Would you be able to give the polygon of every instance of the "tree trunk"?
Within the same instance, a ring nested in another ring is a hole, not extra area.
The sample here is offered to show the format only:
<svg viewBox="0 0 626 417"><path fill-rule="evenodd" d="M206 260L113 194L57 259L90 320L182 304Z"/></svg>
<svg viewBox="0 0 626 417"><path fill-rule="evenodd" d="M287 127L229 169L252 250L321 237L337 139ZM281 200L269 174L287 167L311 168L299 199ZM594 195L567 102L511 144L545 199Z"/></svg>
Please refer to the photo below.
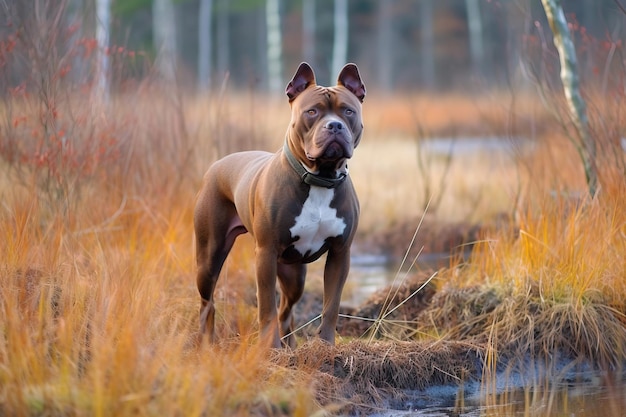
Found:
<svg viewBox="0 0 626 417"><path fill-rule="evenodd" d="M315 12L316 14L315 0L302 0L302 34L303 38L302 42L303 56L303 60L307 62L315 68L315 43L316 21Z"/></svg>
<svg viewBox="0 0 626 417"><path fill-rule="evenodd" d="M204 92L209 90L211 82L211 66L212 44L212 39L211 35L212 31L212 16L213 0L200 0L199 10L198 49L198 87L200 91Z"/></svg>
<svg viewBox="0 0 626 417"><path fill-rule="evenodd" d="M596 148L595 143L589 132L586 104L580 92L580 84L577 66L576 50L572 40L567 21L562 8L560 0L541 0L550 26L553 33L554 44L558 51L561 68L560 75L563 85L565 96L572 121L576 129L578 137L572 139L581 158L584 167L589 193L593 197L597 193L598 181L595 161L596 157Z"/></svg>
<svg viewBox="0 0 626 417"><path fill-rule="evenodd" d="M348 17L348 7L347 0L334 0L334 30L333 51L331 65L331 78L337 76L342 68L347 62L348 34L348 26L349 22Z"/></svg>
<svg viewBox="0 0 626 417"><path fill-rule="evenodd" d="M422 80L423 84L426 88L433 89L436 87L435 68L434 41L434 35L433 20L434 16L433 9L433 0L419 0L419 10L421 33L420 32L421 60L420 58L421 64Z"/></svg>
<svg viewBox="0 0 626 417"><path fill-rule="evenodd" d="M154 45L157 54L156 59L156 68L160 76L166 81L174 81L176 70L176 57L177 53L176 48L177 41L176 36L175 9L172 0L154 0L153 7L153 31Z"/></svg>
<svg viewBox="0 0 626 417"><path fill-rule="evenodd" d="M110 33L110 12L111 0L96 0L96 39L98 47L97 52L95 91L95 97L99 99L102 103L106 105L109 99L109 63L108 52Z"/></svg>
<svg viewBox="0 0 626 417"><path fill-rule="evenodd" d="M378 86L385 92L389 92L392 88L392 70L394 66L394 49L392 43L391 0L379 0L379 7L377 16L378 22L377 21L378 31L377 35L378 75Z"/></svg>
<svg viewBox="0 0 626 417"><path fill-rule="evenodd" d="M483 31L479 0L465 0L467 15L469 38L469 45L473 74L478 77L484 77L484 54Z"/></svg>
<svg viewBox="0 0 626 417"><path fill-rule="evenodd" d="M275 93L282 91L283 86L282 71L282 44L280 6L279 0L267 0L266 5L267 47L268 81L268 87L270 92Z"/></svg>
<svg viewBox="0 0 626 417"><path fill-rule="evenodd" d="M219 5L217 17L217 71L218 81L221 82L226 76L229 71L230 67L230 0L219 0Z"/></svg>
<svg viewBox="0 0 626 417"><path fill-rule="evenodd" d="M78 0L69 0L67 6L67 24L69 28L76 25L80 28L72 33L67 40L68 49L75 49L80 42L80 39L86 37L88 28L93 28L88 23L86 24L84 17L83 2ZM76 54L72 59L71 69L68 75L73 83L84 84L87 78L85 74L90 74L93 72L97 74L98 70L97 61L95 66L89 67L83 56ZM92 22L97 23L97 18Z"/></svg>

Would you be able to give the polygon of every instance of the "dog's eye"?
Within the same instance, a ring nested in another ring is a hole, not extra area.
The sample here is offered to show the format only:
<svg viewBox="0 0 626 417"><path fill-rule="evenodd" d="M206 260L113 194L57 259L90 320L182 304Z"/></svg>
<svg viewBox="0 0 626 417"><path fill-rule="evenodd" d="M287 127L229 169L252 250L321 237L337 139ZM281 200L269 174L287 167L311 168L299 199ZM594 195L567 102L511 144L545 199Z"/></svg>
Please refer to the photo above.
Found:
<svg viewBox="0 0 626 417"><path fill-rule="evenodd" d="M317 115L317 113L318 113L316 109L311 109L307 110L307 115L312 117Z"/></svg>
<svg viewBox="0 0 626 417"><path fill-rule="evenodd" d="M346 108L344 111L344 112L346 116L351 116L355 114L354 110L350 108Z"/></svg>

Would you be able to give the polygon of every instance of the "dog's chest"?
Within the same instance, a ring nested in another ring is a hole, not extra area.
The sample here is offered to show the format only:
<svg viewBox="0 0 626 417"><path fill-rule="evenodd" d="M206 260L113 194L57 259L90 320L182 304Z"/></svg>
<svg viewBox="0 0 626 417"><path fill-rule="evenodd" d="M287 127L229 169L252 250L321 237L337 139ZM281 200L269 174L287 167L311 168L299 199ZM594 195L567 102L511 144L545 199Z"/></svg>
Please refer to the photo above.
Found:
<svg viewBox="0 0 626 417"><path fill-rule="evenodd" d="M322 247L327 238L339 236L344 232L346 225L343 218L339 217L336 209L330 207L334 194L334 190L318 187L311 187L307 198L304 203L301 213L295 219L295 225L289 229L293 239L298 238L294 243L294 248L303 256L318 252Z"/></svg>

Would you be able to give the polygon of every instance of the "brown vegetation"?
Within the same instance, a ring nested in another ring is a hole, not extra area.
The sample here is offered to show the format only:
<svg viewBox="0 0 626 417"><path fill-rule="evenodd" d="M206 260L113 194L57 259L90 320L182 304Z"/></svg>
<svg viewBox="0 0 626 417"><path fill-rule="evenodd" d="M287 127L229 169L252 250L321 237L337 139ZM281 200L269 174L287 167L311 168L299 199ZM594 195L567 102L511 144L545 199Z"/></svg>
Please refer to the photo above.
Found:
<svg viewBox="0 0 626 417"><path fill-rule="evenodd" d="M335 411L352 412L359 410L369 410L384 406L385 401L403 396L402 390L420 390L432 385L453 384L462 384L464 378L479 373L480 361L476 358L481 356L477 349L464 343L440 341L419 343L415 342L374 342L370 343L360 340L355 340L333 347L318 341L307 342L294 351L284 351L274 352L273 358L275 362L282 366L310 372L313 377L315 390L321 404L333 407Z"/></svg>
<svg viewBox="0 0 626 417"><path fill-rule="evenodd" d="M297 332L302 344L296 351L262 352L255 346L256 320L253 273L253 247L243 237L229 259L217 290L219 346L193 346L199 301L194 282L192 215L194 198L207 165L225 152L252 147L278 149L289 113L285 101L235 95L219 99L191 99L146 81L131 95L117 94L106 107L59 87L54 97L38 96L37 85L11 92L1 104L0 250L4 256L0 274L0 415L310 415L321 410L335 412L382 404L387 397L438 383L460 384L529 357L544 362L558 356L604 369L620 368L626 359L625 322L625 191L619 165L608 163L622 154L608 153L602 176L603 193L593 202L571 194L585 184L573 150L558 135L541 137L531 149L505 157L488 153L456 157L448 170L446 158L434 157L425 165L443 196L430 212L420 193L423 179L414 152L424 133L480 132L476 120L502 120L501 109L460 97L398 98L392 104L369 96L366 135L350 171L361 199L363 215L356 250L376 250L408 259L427 252L451 251L456 255L446 269L416 272L375 294L364 305L343 312L339 331L344 338L335 348L305 339L313 325ZM298 324L304 324L319 311L314 265L307 294ZM539 120L547 135L549 122L533 110L520 110L514 120ZM415 103L427 103L429 114L414 118ZM507 121L493 131L525 134L526 129L512 131Z"/></svg>

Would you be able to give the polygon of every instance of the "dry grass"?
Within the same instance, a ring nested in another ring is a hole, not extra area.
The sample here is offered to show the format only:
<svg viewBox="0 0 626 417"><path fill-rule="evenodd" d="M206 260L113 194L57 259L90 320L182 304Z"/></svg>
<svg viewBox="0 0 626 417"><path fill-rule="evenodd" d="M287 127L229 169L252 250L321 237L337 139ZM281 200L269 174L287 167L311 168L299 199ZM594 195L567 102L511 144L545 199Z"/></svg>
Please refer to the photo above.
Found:
<svg viewBox="0 0 626 417"><path fill-rule="evenodd" d="M374 408L384 406L384 401L390 398L403 398L402 390L420 390L432 385L453 384L461 384L466 376L478 373L476 356L480 355L479 349L463 343L438 341L429 343L401 342L390 343L382 342L368 343L364 341L356 340L333 347L319 341L308 342L294 351L283 351L275 352L275 361L284 366L300 370L305 369L315 377L317 391L322 403L332 402L344 413L359 410L370 410Z"/></svg>
<svg viewBox="0 0 626 417"><path fill-rule="evenodd" d="M318 407L309 388L291 373L271 364L249 338L254 334L255 312L238 299L220 306L220 324L226 340L224 348L193 348L198 306L194 275L192 216L194 198L211 146L189 134L176 113L177 107L155 95L123 100L110 117L124 121L131 108L141 108L127 124L114 128L111 134L119 136L120 157L94 167L94 176L76 177L70 188L61 180L50 185L40 180L47 177L51 169L22 162L2 163L6 175L0 186L2 201L0 230L2 254L0 305L3 318L0 322L0 413L10 415L311 415ZM240 276L253 268L244 244L230 261L229 274ZM220 293L249 299L251 280L241 279L241 284ZM88 127L100 131L102 119L93 119ZM257 389L261 380L265 389ZM69 117L57 123L68 123Z"/></svg>
<svg viewBox="0 0 626 417"><path fill-rule="evenodd" d="M567 123L556 123L534 94L499 92L470 97L459 94L387 96L369 95L364 106L365 136L349 168L362 202L361 240L378 235L406 246L426 208L428 220L448 227L461 221L485 224L497 216L499 227L485 227L469 261L441 271L422 290L423 276L409 278L378 294L354 312L373 321L341 320L346 337L335 347L304 340L295 351L264 352L257 345L253 249L250 239L239 239L216 290L218 346L197 344L198 295L196 290L192 218L194 199L206 167L216 158L237 150L254 148L272 150L280 148L289 118L287 100L248 92L219 91L210 97L189 97L176 90L132 77L149 73L148 65L132 51L112 51L113 95L108 107L90 97L90 77L69 70L90 73L95 61L92 39L76 40L45 11L32 20L16 21L14 38L4 47L6 72L0 75L0 254L0 415L31 416L204 416L208 415L311 416L383 407L388 397L402 398L404 390L483 377L486 385L502 364L518 365L527 357L545 362L560 357L604 369L621 368L626 360L626 220L623 153L611 145L623 135L625 118L620 93L590 98L592 132L601 145L602 194L593 201L571 199L572 192L585 189L579 159L566 139ZM464 138L468 136L522 138L531 143L529 149L455 156L420 154L424 140L436 137ZM439 232L417 235L417 251Z"/></svg>
<svg viewBox="0 0 626 417"><path fill-rule="evenodd" d="M497 91L475 96L468 100L468 95L461 93L412 94L407 95L399 94L380 96L372 95L367 97L364 107L364 115L368 132L375 137L391 137L408 132L428 137L486 136L524 136L529 137L542 134L551 123L550 115L534 95L524 92L511 93L504 91Z"/></svg>
<svg viewBox="0 0 626 417"><path fill-rule="evenodd" d="M114 108L98 113L88 105L61 105L56 125L64 128L77 148L85 140L92 147L113 136L115 152L100 160L87 159L89 147L73 156L90 175L68 168L54 177L49 166L36 164L31 158L2 161L0 247L3 257L0 298L0 415L306 415L347 410L356 405L382 404L383 396L436 383L456 383L475 374L492 347L502 355L559 351L615 367L624 360L625 267L623 188L616 186L601 199L574 207L560 199L550 201L542 197L553 186L577 188L581 174L574 161L566 170L551 163L551 152L498 156L483 154L455 159L448 175L446 190L435 219L486 219L501 211L511 211L520 194L533 204L519 211L519 235L490 231L465 267L442 273L415 306L386 317L381 335L394 338L394 342L347 341L334 348L310 341L293 352L261 352L256 346L252 244L249 239L238 242L218 287L218 328L222 342L218 347L194 346L198 301L194 280L192 205L205 167L220 154L243 148L276 149L281 143L288 114L284 100L259 107L257 96L209 100L178 98L146 84L137 95L116 97ZM350 167L363 205L363 233L378 234L395 222L419 216L425 203L417 192L422 186L416 166L410 101L394 101L395 109L382 99L366 103L366 136ZM428 131L445 133L443 125L468 122L486 116L474 105L455 96L454 101L416 98L420 106L469 118L445 121L430 113L420 116ZM37 106L11 107L27 118L14 127L5 104L2 129L5 138L24 139L40 128ZM412 293L411 287L397 293L392 302L358 314L379 316ZM433 159L434 177L444 172L442 160ZM253 118L241 117L241 108L253 110ZM392 125L399 130L393 136L383 135ZM544 166L540 182L532 173ZM564 153L559 141L549 147ZM457 294L453 288L472 287ZM464 111L448 111L453 104ZM491 118L505 117L496 110ZM24 147L25 156L35 148Z"/></svg>

